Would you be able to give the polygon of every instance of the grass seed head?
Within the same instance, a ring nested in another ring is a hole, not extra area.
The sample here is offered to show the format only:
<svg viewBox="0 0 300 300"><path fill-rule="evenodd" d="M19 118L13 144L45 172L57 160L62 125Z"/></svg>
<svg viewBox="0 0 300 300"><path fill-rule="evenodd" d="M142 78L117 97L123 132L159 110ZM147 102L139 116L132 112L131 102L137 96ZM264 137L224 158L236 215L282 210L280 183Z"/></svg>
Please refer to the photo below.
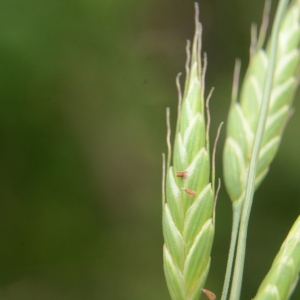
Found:
<svg viewBox="0 0 300 300"><path fill-rule="evenodd" d="M201 65L201 36L202 28L198 18L199 11L196 3L196 15L195 19L196 27L192 48L190 53L190 43L187 44L186 82L182 98L178 78L177 76L177 86L179 93L179 105L173 157L168 159L170 163L166 173L166 198L163 207L164 259L164 269L169 292L173 300L195 300L199 298L209 270L210 262L210 255L214 233L213 211L214 207L214 193L210 180L211 175L210 156L208 152L208 144L207 125L205 120L204 87L204 73L205 65ZM170 135L168 130L168 138Z"/></svg>
<svg viewBox="0 0 300 300"><path fill-rule="evenodd" d="M291 294L293 291L298 280L298 275L300 271L300 215L297 220L296 220L287 237L280 249L272 264L271 268L261 284L255 297L253 300L257 300L274 299L271 297L275 295L278 297L276 299L289 299Z"/></svg>
<svg viewBox="0 0 300 300"><path fill-rule="evenodd" d="M263 85L265 81L269 58L269 44L265 50L260 46L264 43L255 41L250 44L252 44L252 54L246 75L243 82L239 102L235 101L237 97L236 84L234 84L233 99L229 114L227 125L227 137L225 143L223 158L224 170L224 179L226 188L232 201L242 200L245 188L248 169L261 106ZM298 48L300 40L300 0L294 0L287 11L280 28L277 50L277 57L274 76L267 121L259 157L256 175L256 188L258 187L268 172L270 164L274 158L279 146L286 123L291 113L291 106L298 84L300 53ZM235 82L239 81L235 77Z"/></svg>

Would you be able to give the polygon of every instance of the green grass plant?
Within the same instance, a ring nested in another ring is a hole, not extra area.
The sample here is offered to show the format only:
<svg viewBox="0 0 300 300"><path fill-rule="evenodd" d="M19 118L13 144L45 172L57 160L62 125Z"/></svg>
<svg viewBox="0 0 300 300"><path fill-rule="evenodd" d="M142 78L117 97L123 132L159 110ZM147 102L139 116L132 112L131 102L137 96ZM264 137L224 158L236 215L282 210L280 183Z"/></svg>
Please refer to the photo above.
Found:
<svg viewBox="0 0 300 300"><path fill-rule="evenodd" d="M284 300L289 299L295 287L298 280L300 267L300 217L298 217L290 231L286 239L282 245L277 255L274 260L270 270L263 281L259 288L257 293L253 300Z"/></svg>
<svg viewBox="0 0 300 300"><path fill-rule="evenodd" d="M231 104L227 122L226 138L223 155L224 182L233 207L233 223L229 255L221 300L227 300L231 277L232 277L230 300L239 300L241 292L248 226L254 192L266 176L279 147L284 129L292 113L292 104L299 81L299 73L300 53L298 48L300 43L300 0L280 0L278 6L269 42L264 43L269 19L270 1L266 2L262 25L257 38L256 27L252 26L252 36L249 65L239 92L239 77L240 61L236 64ZM206 102L204 96L204 82L206 66L206 57L202 66L201 53L201 25L198 20L200 14L196 4L196 29L191 52L189 42L187 48L186 78L184 92L182 97L178 76L177 83L179 95L178 115L173 154L171 147L170 115L169 110L167 115L168 125L168 157L163 177L163 199L164 271L172 300L198 299L204 287L210 264L210 254L214 237L216 193L215 188L215 173L214 154L217 147L214 143L212 158L210 158L209 134L210 116L208 105L210 93ZM299 230L300 219L298 218L275 259L271 269L259 289L255 299L289 299L296 282L300 267ZM206 296L213 297L213 293L204 289Z"/></svg>
<svg viewBox="0 0 300 300"><path fill-rule="evenodd" d="M232 201L235 219L230 255L234 253L238 224L242 217L233 279L233 283L230 300L238 299L240 292L242 278L248 223L254 190L258 187L269 170L269 166L278 149L286 123L291 113L291 106L298 83L299 52L298 48L300 37L300 9L299 0L291 2L289 9L285 9L289 1L280 1L273 27L272 34L265 51L262 47L266 30L264 21L258 41L252 41L251 57L248 69L242 87L239 104L235 99L232 103L228 119L227 136L224 149L224 174L225 186ZM226 291L231 272L231 258L229 260L222 300L226 297Z"/></svg>
<svg viewBox="0 0 300 300"><path fill-rule="evenodd" d="M267 77L267 71L269 66L270 56L270 42L267 46L267 51L261 47L263 41L251 43L256 45L252 51L252 55L245 78L243 83L239 103L234 98L230 110L227 124L226 140L224 150L224 179L226 188L232 201L243 201L247 179L247 173L249 168L255 136L260 116L259 114L262 104L263 87ZM274 157L278 149L281 139L284 127L291 112L291 106L298 83L299 50L298 49L300 37L300 29L299 25L300 13L299 1L294 1L285 15L279 31L278 41L276 50L277 52L275 67L267 118L256 171L255 186L258 187L268 172L270 164Z"/></svg>
<svg viewBox="0 0 300 300"><path fill-rule="evenodd" d="M180 300L187 299L199 299L209 270L210 262L210 255L214 234L214 188L211 181L212 176L208 141L207 126L205 119L204 82L204 73L201 61L201 25L198 20L198 8L196 5L196 30L193 42L191 55L188 42L187 51L188 56L185 88L183 96L179 95L179 105L178 120L175 140L173 160L171 166L171 151L169 151L166 179L166 198L163 204L163 230L165 243L164 248L164 270L168 286L172 299ZM169 149L171 143L168 141Z"/></svg>

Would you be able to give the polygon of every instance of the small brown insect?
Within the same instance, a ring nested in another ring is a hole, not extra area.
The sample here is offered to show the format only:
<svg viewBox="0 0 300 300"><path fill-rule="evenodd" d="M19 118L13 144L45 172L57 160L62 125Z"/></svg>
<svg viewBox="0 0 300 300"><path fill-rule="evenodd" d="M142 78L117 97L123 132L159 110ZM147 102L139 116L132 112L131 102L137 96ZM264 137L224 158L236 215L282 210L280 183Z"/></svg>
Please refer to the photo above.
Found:
<svg viewBox="0 0 300 300"><path fill-rule="evenodd" d="M184 191L192 197L195 197L196 196L196 192L191 189L187 188L184 188Z"/></svg>
<svg viewBox="0 0 300 300"><path fill-rule="evenodd" d="M212 292L206 289L202 289L203 292L209 300L215 300L216 299L216 295Z"/></svg>
<svg viewBox="0 0 300 300"><path fill-rule="evenodd" d="M187 171L180 171L176 172L176 177L185 178L187 177Z"/></svg>

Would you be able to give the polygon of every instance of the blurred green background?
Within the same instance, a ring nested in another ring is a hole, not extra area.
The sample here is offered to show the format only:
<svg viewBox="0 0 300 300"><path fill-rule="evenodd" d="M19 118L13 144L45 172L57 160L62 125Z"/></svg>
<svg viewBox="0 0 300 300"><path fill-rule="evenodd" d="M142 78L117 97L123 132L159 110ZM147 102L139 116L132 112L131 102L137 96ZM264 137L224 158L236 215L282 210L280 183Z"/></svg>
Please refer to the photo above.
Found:
<svg viewBox="0 0 300 300"><path fill-rule="evenodd" d="M1 178L0 199L0 300L57 300L107 299L138 300L169 299L162 268L161 199L161 153L166 151L165 109L168 105L171 109L173 125L176 117L177 97L175 78L178 72L184 71L186 39L191 39L194 31L194 1L182 0L125 0L121 1L101 0L50 0L1 0L0 11L0 173ZM299 95L295 101L296 112L287 127L283 142L269 175L256 195L250 227L242 300L253 297L290 227L300 211L300 178ZM243 62L242 74L247 66L251 21L260 23L263 6L262 0L201 0L200 7L203 26L203 50L208 53L208 67L206 89L216 88L211 101L212 127L211 132L213 137L219 123L225 120L229 106L234 59L239 56ZM216 236L212 257L211 271L206 287L220 296L224 276L231 224L231 209L230 202L223 187L218 201ZM217 156L218 176L222 176L221 157L225 130L223 130ZM300 299L300 286L293 298Z"/></svg>

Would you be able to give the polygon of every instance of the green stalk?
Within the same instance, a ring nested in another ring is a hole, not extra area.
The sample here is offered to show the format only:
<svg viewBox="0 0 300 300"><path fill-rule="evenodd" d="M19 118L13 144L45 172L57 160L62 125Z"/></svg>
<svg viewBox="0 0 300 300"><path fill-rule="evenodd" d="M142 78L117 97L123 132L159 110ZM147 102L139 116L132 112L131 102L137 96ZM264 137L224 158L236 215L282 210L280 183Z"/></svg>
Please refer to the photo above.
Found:
<svg viewBox="0 0 300 300"><path fill-rule="evenodd" d="M235 201L232 205L233 214L233 218L231 236L230 245L227 263L226 272L223 287L222 293L221 300L226 300L229 288L231 277L235 251L236 247L236 243L238 234L239 225L242 209L242 202Z"/></svg>
<svg viewBox="0 0 300 300"><path fill-rule="evenodd" d="M270 50L270 56L263 92L262 103L259 120L254 142L247 180L244 203L242 213L240 228L238 239L237 251L231 291L230 300L236 300L240 298L244 265L245 257L247 233L249 220L255 187L256 172L259 153L260 151L267 119L270 97L271 93L275 67L278 36L281 23L289 1L287 0L281 0L279 3L275 18L271 37Z"/></svg>

